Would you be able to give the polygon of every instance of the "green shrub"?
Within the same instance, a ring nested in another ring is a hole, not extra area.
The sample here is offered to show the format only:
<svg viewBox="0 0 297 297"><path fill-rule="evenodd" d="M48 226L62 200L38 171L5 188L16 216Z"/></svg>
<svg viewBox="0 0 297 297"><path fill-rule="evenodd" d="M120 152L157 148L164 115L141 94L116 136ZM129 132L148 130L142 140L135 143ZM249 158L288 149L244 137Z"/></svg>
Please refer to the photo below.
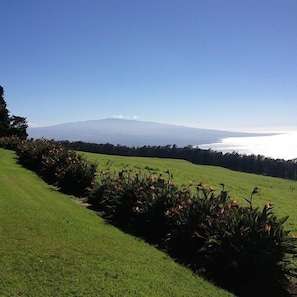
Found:
<svg viewBox="0 0 297 297"><path fill-rule="evenodd" d="M170 225L170 231L167 235L165 245L171 255L176 258L184 264L191 267L195 271L199 271L201 267L201 254L197 252L202 248L205 240L204 227L205 229L205 221L211 217L215 203L215 197L212 192L208 198L206 189L203 189L203 196L200 197L199 189L203 187L201 183L197 187L198 191L198 195L192 196L190 197L182 203L182 207L179 206L171 209L167 212L168 222Z"/></svg>
<svg viewBox="0 0 297 297"><path fill-rule="evenodd" d="M0 137L0 147L11 150L16 150L21 140L19 137L15 136L12 136L8 137Z"/></svg>
<svg viewBox="0 0 297 297"><path fill-rule="evenodd" d="M168 214L169 210L175 207L181 207L186 196L189 192L183 190L179 190L172 182L170 179L166 180L161 177L154 177L150 176L149 178L143 179L141 181L138 192L139 193L137 201L133 209L133 220L132 222L135 227L135 233L152 243L162 245L162 242L170 231L170 226L168 223Z"/></svg>
<svg viewBox="0 0 297 297"><path fill-rule="evenodd" d="M67 167L68 163L67 162L68 158L74 157L76 154L75 152L64 148L59 143L52 141L47 141L47 149L42 151L42 156L40 166L37 172L49 183L57 184L57 178L63 169Z"/></svg>
<svg viewBox="0 0 297 297"><path fill-rule="evenodd" d="M281 297L289 283L290 275L294 274L296 270L292 266L292 258L296 253L296 240L290 236L283 225L288 218L279 219L274 215L272 205L266 204L262 211L252 207L252 196L257 193L256 188L252 194L248 206L240 206L236 201L231 200L224 188L217 196L212 188L207 188L200 184L196 187L198 191L194 196L189 188L179 189L169 180L165 180L160 176L155 179L151 176L147 178L122 172L119 177L112 177L107 172L101 174L101 183L96 186L87 200L112 223L155 244L167 250L169 254L198 273L242 295L244 291L254 294L250 288L255 288L263 297L276 292ZM270 283L269 288L264 287L262 292L263 282Z"/></svg>
<svg viewBox="0 0 297 297"><path fill-rule="evenodd" d="M75 151L64 148L60 143L51 140L40 139L36 140L32 140L28 141L24 140L20 141L17 147L17 153L19 161L22 165L38 173L44 179L48 182L53 184L60 188L61 191L78 196L84 195L89 188L93 185L95 178L97 165L86 161L82 156L78 155Z"/></svg>
<svg viewBox="0 0 297 297"><path fill-rule="evenodd" d="M92 163L88 163L83 157L72 152L69 152L72 157L68 156L64 165L56 167L57 182L57 186L60 187L63 192L76 195L81 196L85 195L87 191L89 191L93 185L95 179L96 173L97 165Z"/></svg>
<svg viewBox="0 0 297 297"><path fill-rule="evenodd" d="M88 202L92 204L93 209L97 210L103 213L105 219L106 219L111 223L123 228L129 229L129 222L132 214L132 210L137 200L137 196L135 195L135 191L133 182L129 179L118 179L111 176L109 172L101 172L100 179L101 177L101 183L94 186L88 197Z"/></svg>
<svg viewBox="0 0 297 297"><path fill-rule="evenodd" d="M263 287L263 283L269 283L269 287L265 287L260 296L268 296L273 292L282 296L290 281L290 276L295 274L296 270L292 266L292 256L296 254L296 239L291 237L288 231L284 231L284 224L288 217L278 219L273 212L272 204L267 203L261 212L258 208L253 209L251 198L249 207L241 206L235 201L231 200L225 191L221 191L220 195L216 196L212 190L208 190L198 185L198 195L192 199L191 203L179 211L172 212L171 216L173 222L171 232L168 236L168 248L174 255L192 267L192 269L226 287L241 293L248 288L255 288L259 292ZM254 190L251 197L257 192Z"/></svg>
<svg viewBox="0 0 297 297"><path fill-rule="evenodd" d="M155 177L151 175L148 177L142 177L139 173L133 174L131 172L121 171L118 178L110 176L108 172L101 172L101 182L93 189L88 198L88 202L92 204L93 208L102 212L104 217L109 221L117 226L122 228L153 243L160 243L163 238L168 234L168 225L166 221L166 215L167 211L176 205L178 201L182 201L182 191L178 191L177 187L169 180L162 179L162 176Z"/></svg>
<svg viewBox="0 0 297 297"><path fill-rule="evenodd" d="M278 219L274 214L270 203L264 206L262 211L248 207L240 207L233 204L229 204L221 210L220 214L208 223L205 233L207 239L202 250L206 260L206 267L217 280L223 274L228 282L237 281L240 283L247 282L252 286L260 287L265 283L271 283L269 289L275 290L289 284L289 278L291 271L289 256L296 254L296 244L295 239L289 236L289 232L284 230L283 225L288 217Z"/></svg>
<svg viewBox="0 0 297 297"><path fill-rule="evenodd" d="M25 167L29 169L39 173L42 169L42 162L44 158L44 157L48 155L50 150L54 147L54 142L43 139L39 139L41 140L22 140L20 141L16 151L17 153L19 162Z"/></svg>

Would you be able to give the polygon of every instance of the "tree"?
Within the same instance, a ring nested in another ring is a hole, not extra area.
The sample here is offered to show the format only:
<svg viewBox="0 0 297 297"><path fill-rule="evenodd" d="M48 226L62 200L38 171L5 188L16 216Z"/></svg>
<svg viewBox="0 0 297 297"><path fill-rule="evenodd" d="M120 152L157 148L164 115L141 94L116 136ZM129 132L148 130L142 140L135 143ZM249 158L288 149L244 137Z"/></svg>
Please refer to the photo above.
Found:
<svg viewBox="0 0 297 297"><path fill-rule="evenodd" d="M0 137L7 136L17 136L23 139L26 139L28 135L26 131L28 127L28 125L25 117L16 116L14 115L10 117L9 112L6 107L6 103L4 99L4 90L2 86L0 86Z"/></svg>
<svg viewBox="0 0 297 297"><path fill-rule="evenodd" d="M25 117L16 116L12 115L14 116L10 117L10 127L9 134L13 136L17 136L21 138L22 139L26 139L28 135L26 131L28 127L28 125Z"/></svg>
<svg viewBox="0 0 297 297"><path fill-rule="evenodd" d="M9 116L9 112L6 107L7 106L5 101L4 98L4 90L2 86L0 86L0 137L3 136L8 136L9 134L9 129L10 123Z"/></svg>

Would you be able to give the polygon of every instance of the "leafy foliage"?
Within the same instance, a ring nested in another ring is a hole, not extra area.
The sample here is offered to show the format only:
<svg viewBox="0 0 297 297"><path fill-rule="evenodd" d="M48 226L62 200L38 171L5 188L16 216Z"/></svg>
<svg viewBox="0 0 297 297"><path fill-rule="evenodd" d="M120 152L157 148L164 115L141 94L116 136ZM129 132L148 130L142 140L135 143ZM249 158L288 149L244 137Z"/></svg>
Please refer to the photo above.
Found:
<svg viewBox="0 0 297 297"><path fill-rule="evenodd" d="M57 168L57 185L61 188L63 192L80 196L86 195L86 191L89 191L92 186L94 182L96 171L97 164L89 164L84 158L79 155L74 154L74 157L68 157L66 160L66 164L62 167Z"/></svg>
<svg viewBox="0 0 297 297"><path fill-rule="evenodd" d="M19 137L23 139L26 139L28 135L26 131L28 127L27 123L26 118L14 115L12 116L9 115L9 111L6 109L7 105L4 99L4 90L2 86L0 86L0 137L15 136Z"/></svg>
<svg viewBox="0 0 297 297"><path fill-rule="evenodd" d="M104 217L114 224L132 233L145 238L152 242L159 242L165 237L168 232L168 227L165 219L167 210L175 206L181 198L182 192L178 190L176 186L170 181L166 181L160 176L157 177L152 175L143 178L139 173L133 174L127 171L120 172L118 178L111 176L109 172L105 171L101 173L101 185L97 184L91 192L88 198L88 202L95 208L103 212Z"/></svg>
<svg viewBox="0 0 297 297"><path fill-rule="evenodd" d="M12 150L16 151L18 147L21 140L19 137L15 136L4 136L0 137L0 147L3 148Z"/></svg>
<svg viewBox="0 0 297 297"><path fill-rule="evenodd" d="M292 266L293 257L296 253L296 239L290 236L283 226L288 217L278 219L273 212L273 207L268 202L261 210L252 207L252 197L259 191L256 187L252 193L248 206L240 206L237 201L231 200L224 186L218 196L212 187L208 188L201 183L196 186L196 193L192 194L191 185L187 188L180 189L173 184L169 173L169 179L165 180L161 177L145 177L125 171L120 173L119 177L111 176L109 172L101 172L101 181L90 194L88 202L106 218L112 223L125 230L142 237L151 243L156 244L179 261L190 267L196 272L236 292L242 297L246 291L252 294L247 288L254 288L264 296L277 292L279 297L285 293L290 280L290 276L295 275L295 270ZM263 287L263 282L271 282L269 289Z"/></svg>
<svg viewBox="0 0 297 297"><path fill-rule="evenodd" d="M6 136L8 135L9 123L9 111L7 110L7 106L5 101L4 98L4 90L2 86L0 86L0 137L2 136Z"/></svg>
<svg viewBox="0 0 297 297"><path fill-rule="evenodd" d="M57 186L62 191L71 194L81 196L85 194L93 184L95 179L97 164L87 162L84 158L72 150L66 149L59 143L43 139L35 140L19 140L18 145L15 145L15 138L11 138L13 145L11 146L16 146L16 150L19 162L24 166L38 173L47 181Z"/></svg>
<svg viewBox="0 0 297 297"><path fill-rule="evenodd" d="M25 117L17 116L12 115L14 116L10 117L10 121L9 134L13 136L17 136L23 139L26 139L28 135L27 132L28 125Z"/></svg>
<svg viewBox="0 0 297 297"><path fill-rule="evenodd" d="M296 272L291 267L292 255L296 255L296 240L289 236L289 232L284 230L283 225L289 217L279 219L274 215L272 205L268 203L264 206L262 210L248 206L239 206L237 202L229 200L226 192L222 191L220 195L216 197L213 193L206 195L203 200L209 201L199 203L204 209L204 216L194 232L194 237L203 238L204 240L201 248L196 250L198 257L194 258L195 262L190 264L203 270L207 276L222 284L237 284L237 290L244 289L251 286L260 290L264 284L270 283L269 288L265 288L261 295L266 297L267 292L279 292L278 297L289 282L289 277Z"/></svg>

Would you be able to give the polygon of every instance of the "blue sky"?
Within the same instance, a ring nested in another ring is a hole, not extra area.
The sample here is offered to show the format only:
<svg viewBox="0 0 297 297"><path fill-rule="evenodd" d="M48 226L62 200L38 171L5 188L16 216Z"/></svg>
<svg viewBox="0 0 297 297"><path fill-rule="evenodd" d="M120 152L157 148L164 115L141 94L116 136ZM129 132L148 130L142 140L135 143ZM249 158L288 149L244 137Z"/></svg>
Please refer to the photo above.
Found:
<svg viewBox="0 0 297 297"><path fill-rule="evenodd" d="M246 1L230 0L73 0L1 0L0 37L0 83L4 88L6 101L11 114L25 116L31 125L38 126L85 120L119 117L205 128L225 129L239 131L297 128L297 2L293 0L252 0Z"/></svg>

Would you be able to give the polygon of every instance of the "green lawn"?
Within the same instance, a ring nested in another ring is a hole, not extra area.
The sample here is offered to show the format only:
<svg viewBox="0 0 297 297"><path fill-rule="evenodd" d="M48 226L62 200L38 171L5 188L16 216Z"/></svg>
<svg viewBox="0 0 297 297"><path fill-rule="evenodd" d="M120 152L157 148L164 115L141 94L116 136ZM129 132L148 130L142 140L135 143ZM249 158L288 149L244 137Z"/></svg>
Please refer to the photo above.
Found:
<svg viewBox="0 0 297 297"><path fill-rule="evenodd" d="M108 169L112 172L117 172L123 169L130 169L136 172L139 171L145 174L149 174L148 168L157 176L161 173L164 177L168 176L163 172L169 170L173 175L173 181L179 185L189 185L190 180L194 184L203 183L207 185L215 187L219 192L221 189L220 183L224 183L232 199L237 200L242 204L246 204L244 198L248 198L253 190L256 186L261 189L260 193L254 196L254 205L262 208L266 202L274 204L276 213L280 218L289 214L290 218L286 223L286 229L291 231L297 234L297 181L288 180L239 172L213 166L208 166L196 165L183 160L152 158L130 157L115 156L86 153L82 153L90 160L99 163L98 171L103 171Z"/></svg>
<svg viewBox="0 0 297 297"><path fill-rule="evenodd" d="M0 148L0 292L0 297L28 296L32 297L37 296L164 296L234 296L195 276L188 270L176 264L166 255L140 240L126 234L111 226L106 224L92 212L73 202L70 196L64 195L52 189L33 173L16 164L15 153ZM191 165L180 161L172 162L172 168L179 163L178 172ZM156 160L154 166L162 170L165 164ZM103 158L96 155L90 156L90 158ZM135 158L133 167L138 163Z"/></svg>

